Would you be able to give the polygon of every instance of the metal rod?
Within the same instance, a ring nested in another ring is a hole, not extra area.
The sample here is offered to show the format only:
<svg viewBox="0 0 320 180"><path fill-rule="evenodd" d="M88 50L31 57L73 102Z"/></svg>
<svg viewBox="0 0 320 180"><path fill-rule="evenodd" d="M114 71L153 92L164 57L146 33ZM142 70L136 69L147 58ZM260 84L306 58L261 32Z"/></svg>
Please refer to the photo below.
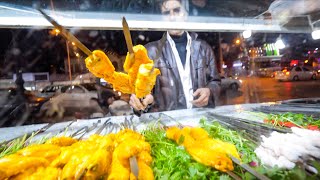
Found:
<svg viewBox="0 0 320 180"><path fill-rule="evenodd" d="M75 45L77 47L87 55L89 56L93 53L82 43L72 34L62 26L55 21L54 19L49 16L43 11L39 8L38 11L52 24L55 28L59 30L63 37L69 41L73 42Z"/></svg>
<svg viewBox="0 0 320 180"><path fill-rule="evenodd" d="M251 168L251 167L246 164L242 163L236 158L231 155L229 155L233 162L237 164L242 167L242 168L246 170L256 177L261 180L269 180L269 178L264 175L259 173L255 170Z"/></svg>

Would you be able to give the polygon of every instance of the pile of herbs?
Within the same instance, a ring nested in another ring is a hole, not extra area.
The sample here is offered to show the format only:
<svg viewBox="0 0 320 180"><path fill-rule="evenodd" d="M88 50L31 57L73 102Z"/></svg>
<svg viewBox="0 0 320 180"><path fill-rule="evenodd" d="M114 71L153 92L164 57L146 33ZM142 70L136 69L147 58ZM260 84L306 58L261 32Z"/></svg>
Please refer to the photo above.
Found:
<svg viewBox="0 0 320 180"><path fill-rule="evenodd" d="M166 137L166 131L162 128L158 127L154 127L144 131L143 134L145 136L146 140L151 146L151 154L153 158L153 163L152 165L154 174L156 179L162 179L166 180L169 179L173 180L182 179L228 179L230 178L226 175L222 175L220 172L209 167L207 167L195 161L191 157L182 146L178 146L175 142L167 138Z"/></svg>
<svg viewBox="0 0 320 180"><path fill-rule="evenodd" d="M215 169L201 164L192 159L192 158L182 146L178 146L175 142L167 138L166 139L165 129L159 126L153 126L144 131L143 134L151 146L151 154L153 158L152 168L156 179L170 179L174 180L179 179L231 179L230 176ZM305 171L298 167L297 167L292 170L283 170L276 168L270 168L259 165L260 163L254 152L256 145L253 143L243 138L239 132L227 129L222 126L217 122L209 122L204 118L200 120L200 126L206 130L211 137L234 144L241 155L241 162L252 165L252 168L260 173L265 175L272 179L279 179L283 180L296 179L304 179L308 178L312 179L316 179L315 176L307 176ZM243 179L256 179L254 176L247 172L238 165L234 164L234 173Z"/></svg>

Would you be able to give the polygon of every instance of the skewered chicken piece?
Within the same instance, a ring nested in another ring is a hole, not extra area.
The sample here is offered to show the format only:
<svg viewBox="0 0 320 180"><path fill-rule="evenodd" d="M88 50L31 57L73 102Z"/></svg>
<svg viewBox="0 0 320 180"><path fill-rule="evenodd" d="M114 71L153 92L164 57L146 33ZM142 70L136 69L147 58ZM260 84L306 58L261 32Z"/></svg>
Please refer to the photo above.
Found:
<svg viewBox="0 0 320 180"><path fill-rule="evenodd" d="M136 156L137 158L139 170L138 179L154 179L152 170L149 165L151 164L152 159L150 153L151 149L150 144L144 141L144 137L141 135L131 130L127 129L126 130L120 131L117 136L115 140L115 144L116 146L113 155L111 167L111 173L108 178L109 180L118 179L137 179L130 171L130 167L129 158Z"/></svg>
<svg viewBox="0 0 320 180"><path fill-rule="evenodd" d="M36 171L29 175L30 174L24 173L21 174L17 177L13 179L18 180L20 178L22 180L37 180L41 179L50 180L56 180L60 179L61 169L51 167L47 167L45 168L41 167L36 170Z"/></svg>
<svg viewBox="0 0 320 180"><path fill-rule="evenodd" d="M46 159L50 162L59 156L61 152L61 148L59 146L48 144L33 144L35 145L31 145L23 149L18 151L17 154L22 156L31 157L41 157Z"/></svg>
<svg viewBox="0 0 320 180"><path fill-rule="evenodd" d="M5 179L18 174L26 170L39 167L46 167L49 163L45 158L37 157L27 157L21 156L14 154L15 155L11 155L1 158L0 161L0 179Z"/></svg>
<svg viewBox="0 0 320 180"><path fill-rule="evenodd" d="M131 130L127 129L115 134L110 134L106 136L94 135L90 136L87 140L79 141L74 140L64 137L50 139L44 144L40 144L32 145L20 150L15 154L6 156L0 159L0 180L9 178L12 179L24 179L30 180L43 178L41 179L122 179L154 179L153 173L150 167L152 160L150 153L151 148L142 135ZM136 155L139 169L138 177L131 173L129 159Z"/></svg>
<svg viewBox="0 0 320 180"><path fill-rule="evenodd" d="M69 146L75 143L76 141L77 143L77 140L73 138L69 137L61 136L63 137L54 137L48 140L47 140L45 144L51 144L59 146Z"/></svg>
<svg viewBox="0 0 320 180"><path fill-rule="evenodd" d="M235 146L231 144L218 140L210 138L207 132L201 128L196 128L184 127L182 130L176 127L170 127L166 132L167 137L170 139L175 140L178 144L182 144L186 149L191 156L197 161L205 165L213 167L223 172L229 171L233 171L233 167L232 160L228 156L229 154L239 159L240 158Z"/></svg>
<svg viewBox="0 0 320 180"><path fill-rule="evenodd" d="M116 72L114 67L109 59L103 51L97 50L93 51L91 56L87 57L85 60L86 65L90 72L94 74L97 77L102 78L108 82L112 84L114 89L128 94L136 94L138 98L142 98L148 94L150 94L155 84L156 78L160 73L160 70L156 68L152 68L154 65L152 60L148 58L147 51L144 46L140 45L133 46L134 54L134 58L133 60L128 52L124 65L124 69L128 74Z"/></svg>
<svg viewBox="0 0 320 180"><path fill-rule="evenodd" d="M84 141L80 141L68 147L62 149L62 153L51 165L55 167L63 166L62 174L62 178L71 179L76 179L80 177L85 177L89 179L95 179L99 177L106 177L108 173L111 162L112 155L113 149L113 135L103 136L96 135L92 135L88 140Z"/></svg>

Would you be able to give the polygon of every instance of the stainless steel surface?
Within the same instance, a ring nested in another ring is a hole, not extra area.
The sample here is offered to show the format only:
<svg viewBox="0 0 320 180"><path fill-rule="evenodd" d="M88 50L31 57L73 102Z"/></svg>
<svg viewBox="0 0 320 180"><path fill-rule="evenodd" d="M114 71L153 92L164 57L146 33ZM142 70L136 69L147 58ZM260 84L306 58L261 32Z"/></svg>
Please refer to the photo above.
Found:
<svg viewBox="0 0 320 180"><path fill-rule="evenodd" d="M58 136L65 135L70 136L76 132L81 130L82 133L78 132L76 137L82 136L82 138L86 138L98 131L105 122L108 121L105 126L100 133L102 135L110 133L118 132L121 128L121 124L126 124L130 128L140 132L146 128L149 122L154 121L161 119L161 123L165 126L180 125L184 125L197 126L201 118L205 116L208 112L213 112L218 114L227 115L233 117L240 117L245 119L249 119L255 121L262 121L260 117L256 117L251 114L245 112L253 108L259 107L264 104L246 104L244 105L233 105L229 106L217 107L214 109L208 109L204 108L183 110L167 111L159 113L148 113L144 114L139 118L136 116L117 116L101 118L97 119L79 120L70 121L66 122L55 123L49 128L45 131L33 137L34 141L35 141L44 137ZM36 124L34 125L30 125L15 127L4 128L0 128L0 143L11 139L20 137L26 134L31 133L38 130L47 125L48 124ZM93 126L94 123L98 124L95 128L88 132L88 128ZM173 122L172 118L177 119Z"/></svg>

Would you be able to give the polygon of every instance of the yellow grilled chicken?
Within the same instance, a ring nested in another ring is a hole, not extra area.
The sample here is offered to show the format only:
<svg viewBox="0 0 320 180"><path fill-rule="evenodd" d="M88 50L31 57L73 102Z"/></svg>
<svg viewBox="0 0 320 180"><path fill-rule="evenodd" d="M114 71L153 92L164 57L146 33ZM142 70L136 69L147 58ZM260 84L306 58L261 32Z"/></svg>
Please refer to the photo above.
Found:
<svg viewBox="0 0 320 180"><path fill-rule="evenodd" d="M210 138L208 134L205 130L201 128L197 128L185 127L182 130L176 127L172 127L166 130L166 136L171 139L184 146L189 154L197 161L207 166L215 167L214 168L223 172L230 171L234 170L232 160L227 156L231 155L239 159L241 159L234 145L218 140Z"/></svg>
<svg viewBox="0 0 320 180"><path fill-rule="evenodd" d="M49 162L44 158L38 157L29 157L21 156L14 154L15 155L11 155L1 158L0 161L0 168L1 170L0 179L5 179L18 174L27 170L32 171L36 168L40 167L44 167L48 166Z"/></svg>
<svg viewBox="0 0 320 180"><path fill-rule="evenodd" d="M129 129L125 129L116 134L110 134L105 136L95 135L90 136L87 140L83 140L79 141L68 137L58 137L47 140L45 144L37 144L31 145L20 150L14 154L0 158L0 180L6 179L25 180L47 179L51 180L58 179L68 180L81 179L89 180L102 179L130 179L153 180L154 178L151 166L152 158L150 154L151 148L142 135ZM137 178L130 170L129 157L137 156L138 166L140 170Z"/></svg>
<svg viewBox="0 0 320 180"><path fill-rule="evenodd" d="M78 140L75 139L70 137L60 136L62 137L55 137L50 139L45 142L45 144L51 144L59 146L69 146L77 142Z"/></svg>
<svg viewBox="0 0 320 180"><path fill-rule="evenodd" d="M134 57L128 53L126 57L124 65L124 69L127 74L120 72L116 72L115 69L110 60L103 51L99 50L93 51L91 55L85 59L86 66L92 74L93 74L97 77L102 78L108 82L112 84L114 89L128 94L136 94L138 98L142 98L151 93L151 91L155 85L156 77L160 74L160 70L156 68L153 69L154 64L152 60L148 57L146 48L141 45L137 45L133 47L134 53Z"/></svg>
<svg viewBox="0 0 320 180"><path fill-rule="evenodd" d="M148 179L152 180L154 177L152 170L150 166L152 159L150 154L151 150L150 144L145 141L144 137L140 134L128 129L120 131L116 136L115 141L115 147L112 158L111 170L111 174L109 175L108 180L123 179ZM130 172L130 164L129 159L134 156L137 157L138 166L139 168L139 173L137 178Z"/></svg>

